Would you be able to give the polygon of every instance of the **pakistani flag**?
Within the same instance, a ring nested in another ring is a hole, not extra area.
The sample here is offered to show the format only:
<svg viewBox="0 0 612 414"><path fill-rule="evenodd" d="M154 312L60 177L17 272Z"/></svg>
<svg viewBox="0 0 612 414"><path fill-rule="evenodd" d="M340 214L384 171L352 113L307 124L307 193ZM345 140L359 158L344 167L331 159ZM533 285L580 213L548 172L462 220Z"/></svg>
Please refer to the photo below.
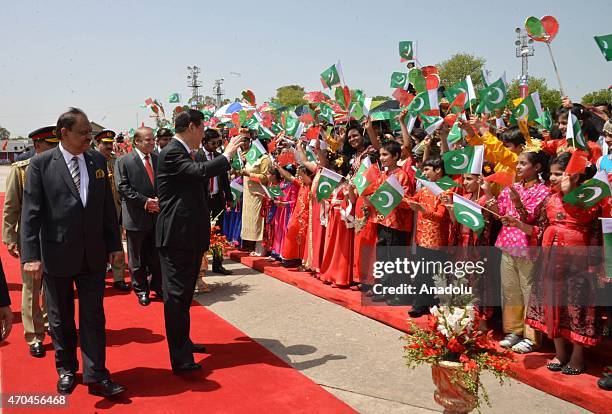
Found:
<svg viewBox="0 0 612 414"><path fill-rule="evenodd" d="M306 147L306 151L307 161L312 162L316 162L316 156L313 151L311 146L309 145L307 146Z"/></svg>
<svg viewBox="0 0 612 414"><path fill-rule="evenodd" d="M384 217L387 217L400 203L404 195L404 189L398 180L393 174L371 195L370 200L375 209Z"/></svg>
<svg viewBox="0 0 612 414"><path fill-rule="evenodd" d="M459 122L458 119L457 119L451 128L447 137L447 142L449 147L457 142L461 141L462 140L465 133L459 126Z"/></svg>
<svg viewBox="0 0 612 414"><path fill-rule="evenodd" d="M583 208L591 207L595 205L604 198L609 197L612 193L609 182L607 172L603 170L597 173L594 177L588 180L571 192L563 197L563 201L570 204Z"/></svg>
<svg viewBox="0 0 612 414"><path fill-rule="evenodd" d="M595 40L606 60L607 61L612 61L612 34L608 34L610 35L594 36Z"/></svg>
<svg viewBox="0 0 612 414"><path fill-rule="evenodd" d="M391 76L391 78L390 87L394 89L396 88L400 88L404 89L406 86L408 82L408 76L406 73L398 72L393 72Z"/></svg>
<svg viewBox="0 0 612 414"><path fill-rule="evenodd" d="M254 116L249 117L251 118L246 119L244 123L243 124L244 127L249 129L250 130L254 130L258 129L259 124L259 120Z"/></svg>
<svg viewBox="0 0 612 414"><path fill-rule="evenodd" d="M541 114L535 121L545 129L549 131L550 131L553 125L553 122L552 117L549 111L545 109Z"/></svg>
<svg viewBox="0 0 612 414"><path fill-rule="evenodd" d="M267 196L272 199L273 199L284 196L284 194L280 186L276 185L277 186L273 186L263 187L266 192Z"/></svg>
<svg viewBox="0 0 612 414"><path fill-rule="evenodd" d="M478 233L484 228L485 222L481 206L468 199L453 193L453 212L457 221L458 222Z"/></svg>
<svg viewBox="0 0 612 414"><path fill-rule="evenodd" d="M235 170L240 170L244 167L243 166L241 158L241 149L239 148L232 158L231 168Z"/></svg>
<svg viewBox="0 0 612 414"><path fill-rule="evenodd" d="M179 93L174 93L169 96L168 101L170 103L179 103L180 101L180 97Z"/></svg>
<svg viewBox="0 0 612 414"><path fill-rule="evenodd" d="M418 180L423 186L427 188L436 196L454 187L459 187L460 185L453 180L449 176L445 176L436 182L432 182L424 178L418 178Z"/></svg>
<svg viewBox="0 0 612 414"><path fill-rule="evenodd" d="M414 113L419 113L428 111L438 109L438 99L437 90L433 90L425 91L417 94L408 107L408 111Z"/></svg>
<svg viewBox="0 0 612 414"><path fill-rule="evenodd" d="M319 119L322 120L326 121L331 124L333 124L334 120L333 116L334 112L332 108L329 104L323 103L319 103L319 108L320 110L319 115Z"/></svg>
<svg viewBox="0 0 612 414"><path fill-rule="evenodd" d="M369 157L365 157L362 162L359 169L356 174L353 182L357 190L360 196L370 184L367 179L365 175L366 171L370 168L372 164Z"/></svg>
<svg viewBox="0 0 612 414"><path fill-rule="evenodd" d="M234 181L230 182L230 187L233 200L233 204L235 207L237 203L240 199L243 193L243 186L240 184Z"/></svg>
<svg viewBox="0 0 612 414"><path fill-rule="evenodd" d="M581 150L587 150L587 145L581 127L580 123L576 116L570 111L569 113L567 127L566 137L568 145Z"/></svg>
<svg viewBox="0 0 612 414"><path fill-rule="evenodd" d="M540 99L538 92L534 92L524 99L521 102L515 109L512 114L511 123L516 123L520 119L526 117L528 121L534 121L541 116L542 111Z"/></svg>
<svg viewBox="0 0 612 414"><path fill-rule="evenodd" d="M398 109L399 110L390 110L389 112L390 116L389 121L390 127L392 131L400 131L401 129L401 125L398 117L402 111Z"/></svg>
<svg viewBox="0 0 612 414"><path fill-rule="evenodd" d="M282 132L283 130L282 126L275 122L274 121L271 125L269 130L274 134L278 134Z"/></svg>
<svg viewBox="0 0 612 414"><path fill-rule="evenodd" d="M286 135L291 136L295 136L300 124L299 119L292 114L290 113L286 113L283 117L283 127L286 133Z"/></svg>
<svg viewBox="0 0 612 414"><path fill-rule="evenodd" d="M341 80L337 66L334 64L321 73L321 81L324 87L330 89L335 86L340 84Z"/></svg>
<svg viewBox="0 0 612 414"><path fill-rule="evenodd" d="M426 131L428 135L433 133L435 131L441 126L444 121L443 117L435 116L428 116L421 114L420 116L422 124L422 128Z"/></svg>
<svg viewBox="0 0 612 414"><path fill-rule="evenodd" d="M318 184L316 191L316 196L318 201L329 198L334 190L340 183L343 177L339 174L326 168L322 168Z"/></svg>
<svg viewBox="0 0 612 414"><path fill-rule="evenodd" d="M364 112L362 104L361 104L357 102L354 102L350 104L349 109L349 113L350 117L351 117L358 121L362 120L364 116Z"/></svg>
<svg viewBox="0 0 612 414"><path fill-rule="evenodd" d="M264 139L272 139L275 135L271 130L261 124L257 125L258 136L263 138Z"/></svg>
<svg viewBox="0 0 612 414"><path fill-rule="evenodd" d="M477 113L489 113L496 109L503 109L507 104L507 89L502 77L499 79L480 91L480 102L477 109Z"/></svg>
<svg viewBox="0 0 612 414"><path fill-rule="evenodd" d="M475 100L476 98L475 90L470 75L466 79L453 85L445 91L445 95L449 102L453 102L457 96L461 93L467 93L467 101L465 105L465 109L469 107L470 101Z"/></svg>
<svg viewBox="0 0 612 414"><path fill-rule="evenodd" d="M602 218L603 246L604 244L605 266L606 276L608 279L612 279L612 218Z"/></svg>
<svg viewBox="0 0 612 414"><path fill-rule="evenodd" d="M246 160L249 165L254 165L258 160L264 156L267 152L263 146L258 139L253 141L249 150L246 154Z"/></svg>
<svg viewBox="0 0 612 414"><path fill-rule="evenodd" d="M399 44L399 49L400 61L402 62L410 60L413 60L414 54L413 41L400 41Z"/></svg>
<svg viewBox="0 0 612 414"><path fill-rule="evenodd" d="M487 87L491 84L491 82L488 75L488 70L487 72L484 68L482 69L481 70L481 76L484 86Z"/></svg>
<svg viewBox="0 0 612 414"><path fill-rule="evenodd" d="M445 173L449 175L462 174L466 173L473 174L482 174L484 151L484 146L480 145L481 146L470 146L462 148L458 150L445 152L442 156L444 164Z"/></svg>

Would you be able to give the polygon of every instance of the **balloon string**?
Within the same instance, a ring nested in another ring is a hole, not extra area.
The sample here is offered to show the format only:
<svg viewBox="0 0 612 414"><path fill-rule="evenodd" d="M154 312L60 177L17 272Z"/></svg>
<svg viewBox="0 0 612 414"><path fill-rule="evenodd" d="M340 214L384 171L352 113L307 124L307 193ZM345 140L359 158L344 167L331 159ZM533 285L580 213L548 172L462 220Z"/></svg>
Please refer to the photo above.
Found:
<svg viewBox="0 0 612 414"><path fill-rule="evenodd" d="M558 70L555 59L554 58L551 47L549 42L546 42L547 47L551 58L556 75L559 83L561 95L565 96L564 90Z"/></svg>

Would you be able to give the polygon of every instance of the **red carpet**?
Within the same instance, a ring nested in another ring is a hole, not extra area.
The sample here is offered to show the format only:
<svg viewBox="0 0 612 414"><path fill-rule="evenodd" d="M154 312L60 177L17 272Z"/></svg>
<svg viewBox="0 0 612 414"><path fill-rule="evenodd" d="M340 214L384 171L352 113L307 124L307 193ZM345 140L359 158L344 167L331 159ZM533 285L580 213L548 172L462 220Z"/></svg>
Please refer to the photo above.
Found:
<svg viewBox="0 0 612 414"><path fill-rule="evenodd" d="M578 376L569 376L549 371L545 366L547 360L551 359L554 353L550 347L543 348L543 352L536 352L526 355L516 355L516 362L513 367L516 374L516 379L545 392L597 413L610 412L609 406L612 401L612 392L602 390L598 388L596 382L606 364L612 364L612 345L609 341L595 349L586 351L590 357L587 363L588 372ZM232 259L261 272L313 294L405 332L408 328L407 319L407 311L410 307L366 306L362 304L360 292L344 289L335 289L323 284L318 280L306 273L289 270L279 265L257 257L251 257L244 253L238 252L233 252L229 255ZM425 327L425 316L414 320L419 325Z"/></svg>
<svg viewBox="0 0 612 414"><path fill-rule="evenodd" d="M188 412L225 413L307 413L314 412L337 413L354 413L352 409L240 331L204 307L194 303L191 313L193 341L206 344L209 353L196 358L204 366L202 372L186 377L175 376L171 374L164 331L163 304L154 300L147 309L138 305L134 294L121 294L110 287L111 281L107 280L105 305L107 336L107 364L113 379L127 387L128 391L123 398L113 401L89 395L86 386L79 384L69 399L69 408L45 409L39 412L75 413L110 412L117 413L183 413ZM45 345L48 352L46 358L38 359L30 357L24 340L19 311L21 286L17 260L9 257L5 247L1 247L0 254L9 285L15 322L7 342L0 345L0 364L3 394L54 394L57 378L50 338L46 338ZM8 413L31 412L31 409L4 409Z"/></svg>

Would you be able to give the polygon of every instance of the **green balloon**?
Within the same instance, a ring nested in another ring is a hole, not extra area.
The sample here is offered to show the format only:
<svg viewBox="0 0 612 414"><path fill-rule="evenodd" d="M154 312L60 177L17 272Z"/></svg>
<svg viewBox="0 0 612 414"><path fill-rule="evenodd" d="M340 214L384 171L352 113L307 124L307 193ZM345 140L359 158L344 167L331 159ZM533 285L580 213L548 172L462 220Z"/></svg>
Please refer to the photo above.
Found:
<svg viewBox="0 0 612 414"><path fill-rule="evenodd" d="M419 78L418 78L413 82L412 83L417 92L419 93L423 92L427 90L426 85L426 79L422 77L421 77Z"/></svg>

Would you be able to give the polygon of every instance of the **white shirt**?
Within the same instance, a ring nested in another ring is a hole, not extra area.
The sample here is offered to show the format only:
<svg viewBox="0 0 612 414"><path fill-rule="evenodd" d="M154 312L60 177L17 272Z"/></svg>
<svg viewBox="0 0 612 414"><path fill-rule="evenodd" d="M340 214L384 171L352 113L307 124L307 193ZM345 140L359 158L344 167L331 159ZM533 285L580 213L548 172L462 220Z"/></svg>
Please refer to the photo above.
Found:
<svg viewBox="0 0 612 414"><path fill-rule="evenodd" d="M184 147L188 154L191 154L191 150L187 144L180 138L176 135L173 137L180 142Z"/></svg>
<svg viewBox="0 0 612 414"><path fill-rule="evenodd" d="M140 158L143 163L143 165L146 165L146 159L145 161L146 154L142 153L138 148L134 147L134 150ZM149 162L151 162L151 157L149 154Z"/></svg>
<svg viewBox="0 0 612 414"><path fill-rule="evenodd" d="M87 202L88 192L89 177L85 159L83 154L76 155L78 160L80 179L80 196L83 206L85 207ZM63 156L69 171L71 166L73 157L76 156L64 149L61 142L59 144L59 148Z"/></svg>
<svg viewBox="0 0 612 414"><path fill-rule="evenodd" d="M210 194L210 196L216 195L219 191L218 179L216 175L212 180L212 188ZM210 152L203 148L203 150L206 155L206 159L210 161L214 159L217 154L216 152Z"/></svg>

